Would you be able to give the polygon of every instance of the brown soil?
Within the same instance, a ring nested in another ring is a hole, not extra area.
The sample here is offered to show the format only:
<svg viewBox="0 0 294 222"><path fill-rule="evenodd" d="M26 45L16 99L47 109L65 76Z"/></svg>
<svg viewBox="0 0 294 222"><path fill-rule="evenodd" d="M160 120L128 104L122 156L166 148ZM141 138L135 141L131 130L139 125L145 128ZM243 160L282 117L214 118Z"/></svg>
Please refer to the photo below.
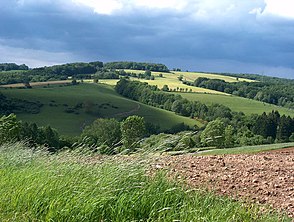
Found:
<svg viewBox="0 0 294 222"><path fill-rule="evenodd" d="M227 195L236 198L248 201L252 201L261 204L265 204L279 210L285 211L289 216L294 218L294 148L288 148L286 149L272 151L251 155L234 155L212 156L194 156L190 155L176 156L167 156L162 158L158 158L156 164L152 167L159 168L165 168L174 174L176 174L185 179L192 186L200 188L206 188L222 195Z"/></svg>

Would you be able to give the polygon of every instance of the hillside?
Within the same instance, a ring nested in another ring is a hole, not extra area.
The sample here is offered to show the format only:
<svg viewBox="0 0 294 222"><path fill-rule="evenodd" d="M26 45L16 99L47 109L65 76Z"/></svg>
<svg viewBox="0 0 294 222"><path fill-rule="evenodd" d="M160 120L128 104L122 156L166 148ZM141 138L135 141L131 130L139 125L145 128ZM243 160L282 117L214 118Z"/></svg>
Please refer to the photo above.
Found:
<svg viewBox="0 0 294 222"><path fill-rule="evenodd" d="M250 99L240 97L231 95L210 94L190 93L177 93L179 94L184 98L185 98L192 101L199 101L207 105L216 103L224 105L228 107L232 110L238 112L242 112L246 114L246 115L255 114L261 114L264 112L270 112L273 110L277 110L281 114L289 115L290 116L294 117L294 110L289 109L266 103Z"/></svg>
<svg viewBox="0 0 294 222"><path fill-rule="evenodd" d="M270 112L273 110L279 111L279 113L287 115L294 116L294 111L290 109L254 100L236 96L213 90L192 86L186 85L179 81L178 77L182 75L185 80L185 78L189 81L202 77L214 79L218 79L223 80L227 82L236 82L241 81L248 82L253 82L256 80L245 79L247 78L236 77L227 76L219 74L198 73L192 72L177 72L169 73L151 72L155 76L154 80L139 79L137 78L131 77L131 80L135 80L148 83L150 85L156 85L160 89L165 85L167 85L171 91L182 88L184 92L186 91L187 93L181 93L177 91L176 93L189 100L194 101L199 101L203 103L208 105L217 103L224 105L228 107L232 110L238 112L242 112L247 115L254 114L261 114L264 112ZM109 79L98 80L102 83L110 85L115 85L119 80ZM134 73L138 74L144 72L140 70L124 70L128 73ZM158 77L161 73L163 77Z"/></svg>
<svg viewBox="0 0 294 222"><path fill-rule="evenodd" d="M146 121L153 123L160 126L164 130L168 129L178 124L183 123L192 126L196 124L201 125L199 122L189 118L179 116L171 112L145 105L125 98L119 95L109 86L101 84L81 84L74 86L62 86L38 87L30 89L4 89L0 91L7 97L24 99L30 101L38 101L43 104L40 114L31 114L17 113L18 118L24 121L34 122L40 125L49 125L59 130L61 134L78 135L84 126L89 124L97 118L101 117L106 118L112 118L112 117L120 119L130 115L137 115L145 117Z"/></svg>

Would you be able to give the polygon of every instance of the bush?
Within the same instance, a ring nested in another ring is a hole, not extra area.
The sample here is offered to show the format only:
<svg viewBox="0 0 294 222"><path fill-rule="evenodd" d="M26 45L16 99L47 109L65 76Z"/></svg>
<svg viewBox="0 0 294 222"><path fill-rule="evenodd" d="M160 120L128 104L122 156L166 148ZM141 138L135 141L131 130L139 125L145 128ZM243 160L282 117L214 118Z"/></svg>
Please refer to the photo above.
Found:
<svg viewBox="0 0 294 222"><path fill-rule="evenodd" d="M86 127L83 131L81 135L82 140L88 144L89 145L94 145L98 146L105 145L109 147L113 147L121 140L121 136L120 123L115 119L104 119L100 118L96 120L91 124L92 125Z"/></svg>

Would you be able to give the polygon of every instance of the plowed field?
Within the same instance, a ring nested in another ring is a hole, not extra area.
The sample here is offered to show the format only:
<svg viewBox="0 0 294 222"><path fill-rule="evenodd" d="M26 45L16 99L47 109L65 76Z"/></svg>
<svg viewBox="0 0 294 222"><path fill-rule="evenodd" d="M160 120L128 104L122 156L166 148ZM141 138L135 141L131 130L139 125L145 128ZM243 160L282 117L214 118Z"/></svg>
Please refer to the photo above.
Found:
<svg viewBox="0 0 294 222"><path fill-rule="evenodd" d="M170 156L157 159L157 163L153 167L167 169L170 173L175 174L184 179L193 187L200 188L206 188L219 194L233 197L235 199L253 202L270 206L275 209L286 212L289 216L294 218L294 147L285 149L267 152L251 155L234 155L212 156L194 156L190 155L176 156Z"/></svg>

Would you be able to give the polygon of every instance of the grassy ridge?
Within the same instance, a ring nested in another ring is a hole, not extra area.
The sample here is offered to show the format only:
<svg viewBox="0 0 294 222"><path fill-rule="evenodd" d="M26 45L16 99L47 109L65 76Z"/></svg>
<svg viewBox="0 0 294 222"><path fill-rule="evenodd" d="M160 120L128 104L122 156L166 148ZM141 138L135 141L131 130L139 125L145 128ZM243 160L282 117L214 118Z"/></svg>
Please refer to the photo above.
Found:
<svg viewBox="0 0 294 222"><path fill-rule="evenodd" d="M123 97L117 94L112 87L101 84L78 84L80 85L63 87L53 86L42 88L42 87L30 89L12 89L0 90L3 94L9 97L23 99L31 101L40 101L43 105L39 114L16 114L22 121L35 122L40 125L50 125L59 130L62 134L77 135L81 132L82 127L90 123L99 117L108 118L120 118L132 115L139 115L144 117L148 121L158 125L163 129L168 129L175 125L183 122L188 125L192 126L196 124L201 125L200 123L189 118L183 117L167 111L142 104ZM70 109L80 104L75 113L68 113L64 111L70 108Z"/></svg>
<svg viewBox="0 0 294 222"><path fill-rule="evenodd" d="M214 95L209 94L189 93L179 93L181 96L189 100L194 101L199 101L203 103L208 104L218 103L224 105L228 107L232 110L238 112L243 112L246 114L261 114L264 112L270 112L273 110L278 110L280 114L282 114L289 115L293 117L294 115L294 110L292 110L274 105L260 102L255 100L252 100L245 98L235 96L219 95L214 94Z"/></svg>
<svg viewBox="0 0 294 222"><path fill-rule="evenodd" d="M77 154L63 153L53 156L49 156L41 152L35 153L25 148L20 144L15 145L8 145L0 147L0 164L1 168L0 193L0 217L2 221L121 221L241 221L290 221L287 217L282 218L274 214L261 214L255 205L248 206L226 198L217 197L213 195L198 191L189 190L178 183L167 180L164 173L160 172L151 177L145 174L145 160L136 161L129 159L125 162L119 158L111 159L100 159L96 157L83 157Z"/></svg>

